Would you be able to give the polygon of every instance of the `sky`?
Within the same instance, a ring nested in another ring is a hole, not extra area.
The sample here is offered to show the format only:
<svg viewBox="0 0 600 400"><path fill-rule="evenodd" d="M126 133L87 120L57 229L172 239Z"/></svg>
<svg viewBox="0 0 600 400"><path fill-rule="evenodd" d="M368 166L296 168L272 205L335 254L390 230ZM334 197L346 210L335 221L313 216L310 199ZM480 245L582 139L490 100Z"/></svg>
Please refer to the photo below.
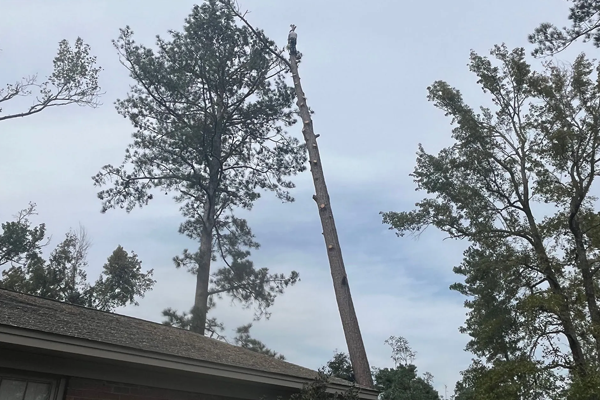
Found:
<svg viewBox="0 0 600 400"><path fill-rule="evenodd" d="M467 103L477 107L487 101L467 67L470 50L486 55L494 44L506 43L509 48L524 46L530 52L527 36L542 21L566 24L568 2L561 0L448 1L338 0L239 0L250 22L283 47L291 23L297 25L298 48L303 54L300 73L319 137L319 146L352 294L371 366L392 367L390 348L383 342L391 335L405 337L417 354L415 362L420 373L431 372L438 392L449 395L473 356L463 350L469 338L457 331L465 319L464 297L448 288L459 279L451 268L460 263L465 244L445 239L442 233L429 229L418 238L399 238L382 223L379 212L410 210L421 197L410 176L419 142L432 154L451 144L451 122L426 99L428 85L441 79L460 89ZM99 276L103 263L118 244L138 254L145 268L154 270L156 285L136 306L124 307L119 313L158 322L165 307L190 310L196 279L173 265L172 258L195 245L176 231L182 220L171 196L161 196L146 207L132 211L112 210L103 215L91 177L107 164L119 165L134 128L115 112L114 100L125 97L132 82L112 45L122 27L131 26L136 41L151 47L157 35L168 37L167 30L180 30L195 2L144 0L113 1L39 0L0 0L0 85L37 73L41 79L50 75L59 40L66 39L73 43L78 36L89 44L101 67L102 106L96 109L73 106L51 109L27 118L3 121L0 126L0 221L6 221L32 201L38 205L34 223L45 223L55 246L69 229L84 225L93 244L89 255L89 277ZM243 212L262 247L251 257L257 266L276 272L298 271L302 280L275 301L270 320L255 322L251 334L296 364L315 369L325 364L336 350L347 350L333 290L309 171L295 177L294 202L284 204L266 192L250 212ZM235 327L252 322L252 311L221 300L213 314L225 323L227 336L233 337ZM5 112L27 106L30 99L21 99ZM299 124L288 131L301 139ZM573 51L560 56L570 62Z"/></svg>

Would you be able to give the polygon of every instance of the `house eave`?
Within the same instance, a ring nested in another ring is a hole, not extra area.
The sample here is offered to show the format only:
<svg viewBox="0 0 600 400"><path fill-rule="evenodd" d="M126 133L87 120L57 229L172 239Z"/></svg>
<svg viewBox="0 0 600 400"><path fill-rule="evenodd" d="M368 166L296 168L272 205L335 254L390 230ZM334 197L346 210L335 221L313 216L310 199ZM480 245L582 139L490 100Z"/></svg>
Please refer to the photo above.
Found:
<svg viewBox="0 0 600 400"><path fill-rule="evenodd" d="M308 383L311 379L269 372L171 355L77 338L4 325L0 325L0 343L17 346L34 350L58 352L66 356L79 357L89 357L95 359L119 363L136 364L142 366L197 374L240 381L250 383L276 386L293 389L299 389ZM377 391L366 388L360 388L360 398L377 400ZM331 381L328 391L335 392L345 391L350 387Z"/></svg>

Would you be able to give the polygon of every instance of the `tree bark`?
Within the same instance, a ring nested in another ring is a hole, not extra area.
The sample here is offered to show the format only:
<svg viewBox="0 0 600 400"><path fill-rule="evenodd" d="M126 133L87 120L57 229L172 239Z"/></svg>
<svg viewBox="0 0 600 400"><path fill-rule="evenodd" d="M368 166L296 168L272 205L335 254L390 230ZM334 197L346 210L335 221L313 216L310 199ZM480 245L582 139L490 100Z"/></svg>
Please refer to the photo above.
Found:
<svg viewBox="0 0 600 400"><path fill-rule="evenodd" d="M214 224L214 207L211 201L207 199L204 212L204 224L201 235L197 264L198 268L196 276L196 288L194 302L194 306L192 310L190 330L204 335L206 324L208 308L209 287L210 275L210 267L212 255L213 230Z"/></svg>
<svg viewBox="0 0 600 400"><path fill-rule="evenodd" d="M325 181L311 116L300 82L297 60L295 51L290 51L290 65L296 93L298 105L303 124L302 132L308 149L310 167L313 177L316 194L314 198L318 206L333 282L336 298L351 361L357 383L367 387L372 387L373 383L370 369L358 321L353 304L347 275L345 269L327 188Z"/></svg>
<svg viewBox="0 0 600 400"><path fill-rule="evenodd" d="M532 223L532 228L534 243L534 247L541 269L546 277L550 288L561 300L558 304L558 309L556 314L560 321L570 349L572 354L575 372L580 376L586 376L587 372L585 358L580 340L578 338L576 328L572 318L572 311L569 304L569 300L552 267L550 259L547 254L541 236L535 223ZM527 209L529 217L531 214L530 209ZM530 217L530 222L533 218L534 217Z"/></svg>
<svg viewBox="0 0 600 400"><path fill-rule="evenodd" d="M221 170L221 162L223 122L225 114L225 105L223 100L223 96L219 93L216 97L217 110L216 111L214 131L209 144L212 152L208 158L209 180L203 212L203 226L200 241L200 247L198 255L198 266L195 297L190 329L195 332L205 335L208 307L210 275L210 267L212 259L213 249L213 232L215 225L215 218L219 185Z"/></svg>
<svg viewBox="0 0 600 400"><path fill-rule="evenodd" d="M536 255L542 271L546 278L552 293L556 295L560 300L558 305L558 309L554 312L560 321L573 358L574 370L579 376L584 376L587 374L585 358L583 351L582 345L577 335L577 331L572 318L572 312L568 298L552 266L551 260L547 253L543 238L533 214L530 204L530 191L524 155L525 154L524 143L521 143L521 160L520 171L523 182L523 193L520 199L521 207L522 205L531 232L532 246ZM517 186L515 186L515 191L519 192Z"/></svg>

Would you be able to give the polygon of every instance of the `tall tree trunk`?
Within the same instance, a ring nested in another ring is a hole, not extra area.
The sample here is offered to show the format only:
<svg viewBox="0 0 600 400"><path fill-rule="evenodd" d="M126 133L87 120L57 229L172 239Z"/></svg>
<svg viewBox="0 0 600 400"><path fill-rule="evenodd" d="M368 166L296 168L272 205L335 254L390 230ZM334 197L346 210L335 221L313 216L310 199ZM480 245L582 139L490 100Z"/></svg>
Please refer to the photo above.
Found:
<svg viewBox="0 0 600 400"><path fill-rule="evenodd" d="M534 248L542 271L546 277L550 288L559 300L555 314L561 322L564 333L566 337L572 354L574 365L574 370L578 375L583 377L587 375L587 371L585 359L581 343L577 336L577 331L572 318L572 311L564 289L561 285L553 269L542 240L536 225L532 225L534 244Z"/></svg>
<svg viewBox="0 0 600 400"><path fill-rule="evenodd" d="M215 218L219 185L221 177L221 163L220 159L222 150L222 128L225 111L225 107L222 95L217 94L216 102L217 106L214 130L209 143L212 152L208 158L209 179L203 213L203 228L201 234L197 265L198 266L194 306L192 310L192 317L190 330L204 335L206 326L208 306L210 275L210 267L212 259L213 241L213 232L215 225ZM205 131L205 138L207 134Z"/></svg>
<svg viewBox="0 0 600 400"><path fill-rule="evenodd" d="M370 369L359 325L353 304L347 275L345 269L328 193L325 181L312 120L300 82L295 49L290 52L291 69L297 98L297 103L303 123L303 135L307 145L311 170L313 176L316 194L314 198L318 206L333 282L336 298L351 361L357 383L364 386L372 387L373 383Z"/></svg>
<svg viewBox="0 0 600 400"><path fill-rule="evenodd" d="M214 206L213 201L208 200L205 204L205 209L203 214L204 222L200 240L200 248L197 257L196 291L195 292L194 306L192 310L192 314L190 330L205 335L205 330L207 317L208 307L210 272L210 267L212 256L213 228L214 228Z"/></svg>
<svg viewBox="0 0 600 400"><path fill-rule="evenodd" d="M579 376L585 376L587 372L585 358L581 342L577 336L577 331L572 316L572 311L569 302L570 301L553 268L551 260L547 253L543 238L533 214L530 204L530 191L525 158L525 143L521 142L521 155L520 172L523 184L523 190L520 201L531 231L532 245L537 257L539 263L551 290L560 300L557 305L558 307L553 311L558 318L561 324L573 358L574 370ZM517 186L514 188L519 193Z"/></svg>

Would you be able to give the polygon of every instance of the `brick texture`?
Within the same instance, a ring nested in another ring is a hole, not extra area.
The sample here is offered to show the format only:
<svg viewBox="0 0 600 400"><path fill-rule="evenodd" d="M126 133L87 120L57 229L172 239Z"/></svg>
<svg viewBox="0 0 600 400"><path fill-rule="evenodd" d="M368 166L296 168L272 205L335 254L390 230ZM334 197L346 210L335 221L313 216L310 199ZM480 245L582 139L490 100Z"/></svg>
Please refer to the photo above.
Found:
<svg viewBox="0 0 600 400"><path fill-rule="evenodd" d="M70 378L66 390L65 400L222 400L222 397L204 394L186 392L120 383L95 380L78 378Z"/></svg>

